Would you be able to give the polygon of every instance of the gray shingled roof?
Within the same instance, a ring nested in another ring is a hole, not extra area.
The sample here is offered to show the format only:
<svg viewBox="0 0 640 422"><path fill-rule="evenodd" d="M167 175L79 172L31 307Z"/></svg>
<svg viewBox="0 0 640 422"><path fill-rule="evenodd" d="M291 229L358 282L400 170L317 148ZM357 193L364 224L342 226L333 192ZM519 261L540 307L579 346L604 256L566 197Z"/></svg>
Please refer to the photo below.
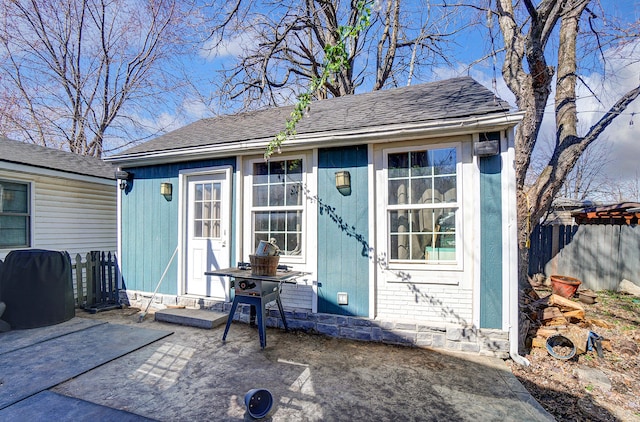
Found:
<svg viewBox="0 0 640 422"><path fill-rule="evenodd" d="M296 128L299 135L336 132L408 123L439 121L504 112L508 112L510 108L508 103L498 98L488 89L469 77L460 77L447 80L411 86L323 100L312 103L309 117L303 119ZM285 122L294 107L289 106L203 119L122 152L109 158L117 158L121 155L138 154L177 150L189 148L259 139L271 138L284 129Z"/></svg>
<svg viewBox="0 0 640 422"><path fill-rule="evenodd" d="M40 146L8 139L0 136L0 169L3 161L46 169L55 170L76 174L91 176L109 179L115 179L114 170L114 166L98 158L85 156L80 155L60 150Z"/></svg>

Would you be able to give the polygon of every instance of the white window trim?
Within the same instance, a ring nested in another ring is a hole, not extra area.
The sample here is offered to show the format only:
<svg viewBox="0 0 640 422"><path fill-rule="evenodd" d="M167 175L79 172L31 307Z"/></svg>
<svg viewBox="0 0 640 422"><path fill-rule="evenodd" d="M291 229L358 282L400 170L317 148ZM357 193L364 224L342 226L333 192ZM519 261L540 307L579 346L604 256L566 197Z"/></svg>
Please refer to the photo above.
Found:
<svg viewBox="0 0 640 422"><path fill-rule="evenodd" d="M309 204L309 201L304 191L313 189L309 186L309 182L312 176L312 155L304 153L293 153L282 155L272 158L273 162L280 161L302 159L302 187L303 191L302 204L302 240L303 250L300 255L282 255L280 258L280 265L303 265L307 264L310 258L311 249L315 249L310 244L311 235L309 232L309 214L313 211ZM240 260L248 260L250 254L255 252L253 246L254 224L252 213L254 209L253 204L253 166L257 163L264 163L264 157L260 156L261 157L245 159L243 163L244 167L243 200L244 212L243 219L244 223L243 238L243 250L245 254Z"/></svg>
<svg viewBox="0 0 640 422"><path fill-rule="evenodd" d="M219 174L224 174L229 182L229 188L227 193L229 204L232 205L233 177L233 170L232 166L227 165L223 166L184 169L180 170L178 176L178 236L177 245L178 249L177 264L178 278L177 276L178 288L178 294L182 295L186 294L186 256L187 234L188 230L186 218L187 194L187 188L188 178L192 176L199 176ZM232 235L231 231L233 215L230 213L228 225L226 227L230 238ZM118 195L123 194L120 189Z"/></svg>
<svg viewBox="0 0 640 422"><path fill-rule="evenodd" d="M28 214L29 219L27 240L28 244L23 246L18 246L0 247L0 251L7 251L29 249L34 247L34 241L35 225L36 221L35 216L35 185L33 181L16 179L1 178L0 180L5 182L23 184L27 185L28 193Z"/></svg>
<svg viewBox="0 0 640 422"><path fill-rule="evenodd" d="M393 271L464 271L464 230L463 161L462 141L429 144L416 144L404 146L395 146L391 148L386 148L381 151L380 171L381 175L378 191L381 213L378 217L380 234L378 245L383 248L383 252L387 259L386 268ZM388 196L388 158L389 154L428 150L441 149L445 148L456 148L456 190L457 194L456 233L456 245L461 245L456 250L456 263L432 263L412 261L395 261L391 262L388 258L390 254L389 219ZM449 284L445 279L439 281ZM399 278L397 282L403 282Z"/></svg>

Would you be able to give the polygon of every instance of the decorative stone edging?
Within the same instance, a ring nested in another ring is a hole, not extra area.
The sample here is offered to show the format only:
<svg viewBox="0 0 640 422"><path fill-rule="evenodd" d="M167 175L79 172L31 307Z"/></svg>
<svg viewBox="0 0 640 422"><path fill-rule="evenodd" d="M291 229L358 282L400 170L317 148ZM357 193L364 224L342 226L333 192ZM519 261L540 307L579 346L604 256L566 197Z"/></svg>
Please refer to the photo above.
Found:
<svg viewBox="0 0 640 422"><path fill-rule="evenodd" d="M317 313L312 313L307 310L285 309L285 315L289 329L317 333L333 337L364 341L372 341L385 343L474 353L504 359L509 358L509 345L508 332L492 329L482 329L452 325L437 326L414 323L373 320L367 318ZM157 295L153 302L160 305L178 305L190 308L208 309L220 312L229 312L232 306L231 302L222 302L201 298L181 297L170 295ZM121 291L121 299L124 303L144 309L149 304L150 296L132 291ZM275 305L269 309L265 324L269 327L285 328ZM235 321L249 323L250 315L250 305L239 304L234 317Z"/></svg>

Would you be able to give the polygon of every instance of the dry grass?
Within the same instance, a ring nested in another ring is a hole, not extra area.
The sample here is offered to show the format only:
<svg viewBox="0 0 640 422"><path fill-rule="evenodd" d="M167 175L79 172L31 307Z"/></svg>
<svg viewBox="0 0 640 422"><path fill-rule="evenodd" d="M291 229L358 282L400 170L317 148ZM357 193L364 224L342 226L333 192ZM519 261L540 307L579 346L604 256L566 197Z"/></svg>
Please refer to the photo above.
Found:
<svg viewBox="0 0 640 422"><path fill-rule="evenodd" d="M594 349L567 361L558 360L549 355L546 349L534 348L526 357L532 364L527 368L509 361L512 371L542 406L558 420L567 421L640 421L640 304L640 298L609 291L600 291L596 304L583 304L588 319L601 319L609 323L611 328L591 327L592 331L611 341L612 351L605 351L600 359ZM550 292L540 291L540 296L546 296Z"/></svg>

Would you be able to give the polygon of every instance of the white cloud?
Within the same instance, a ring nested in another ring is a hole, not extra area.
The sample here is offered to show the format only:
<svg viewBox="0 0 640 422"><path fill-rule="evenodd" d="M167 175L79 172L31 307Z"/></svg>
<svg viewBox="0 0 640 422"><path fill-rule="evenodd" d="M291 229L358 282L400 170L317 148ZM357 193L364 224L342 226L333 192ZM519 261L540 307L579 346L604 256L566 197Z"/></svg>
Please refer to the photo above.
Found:
<svg viewBox="0 0 640 422"><path fill-rule="evenodd" d="M219 42L216 40L210 40L205 43L199 51L199 56L209 61L212 61L216 59L235 58L248 49L254 42L254 38L252 34L246 32L238 36L231 38L224 39Z"/></svg>
<svg viewBox="0 0 640 422"><path fill-rule="evenodd" d="M159 134L166 133L181 127L185 124L185 121L178 116L165 111L154 116L146 117L138 114L135 120L140 127L144 128L143 131L147 134Z"/></svg>
<svg viewBox="0 0 640 422"><path fill-rule="evenodd" d="M202 119L208 117L209 117L213 114L207 105L201 101L196 99L188 99L183 102L182 107L184 113L188 116L189 120L193 121Z"/></svg>
<svg viewBox="0 0 640 422"><path fill-rule="evenodd" d="M577 105L581 132L584 133L604 115L625 93L638 86L640 82L640 40L620 48L610 50L605 52L606 66L606 74L604 79L601 74L594 73L585 78L585 82L591 87L596 96L583 86L580 87ZM636 99L620 116L615 119L596 142L606 142L611 144L611 162L607 167L607 174L611 180L615 180L625 183L637 177L637 173L640 168L640 115L640 99Z"/></svg>
<svg viewBox="0 0 640 422"><path fill-rule="evenodd" d="M162 112L155 120L156 126L157 129L162 131L167 132L174 130L184 125L184 123L181 119L174 115L172 115L166 112Z"/></svg>

